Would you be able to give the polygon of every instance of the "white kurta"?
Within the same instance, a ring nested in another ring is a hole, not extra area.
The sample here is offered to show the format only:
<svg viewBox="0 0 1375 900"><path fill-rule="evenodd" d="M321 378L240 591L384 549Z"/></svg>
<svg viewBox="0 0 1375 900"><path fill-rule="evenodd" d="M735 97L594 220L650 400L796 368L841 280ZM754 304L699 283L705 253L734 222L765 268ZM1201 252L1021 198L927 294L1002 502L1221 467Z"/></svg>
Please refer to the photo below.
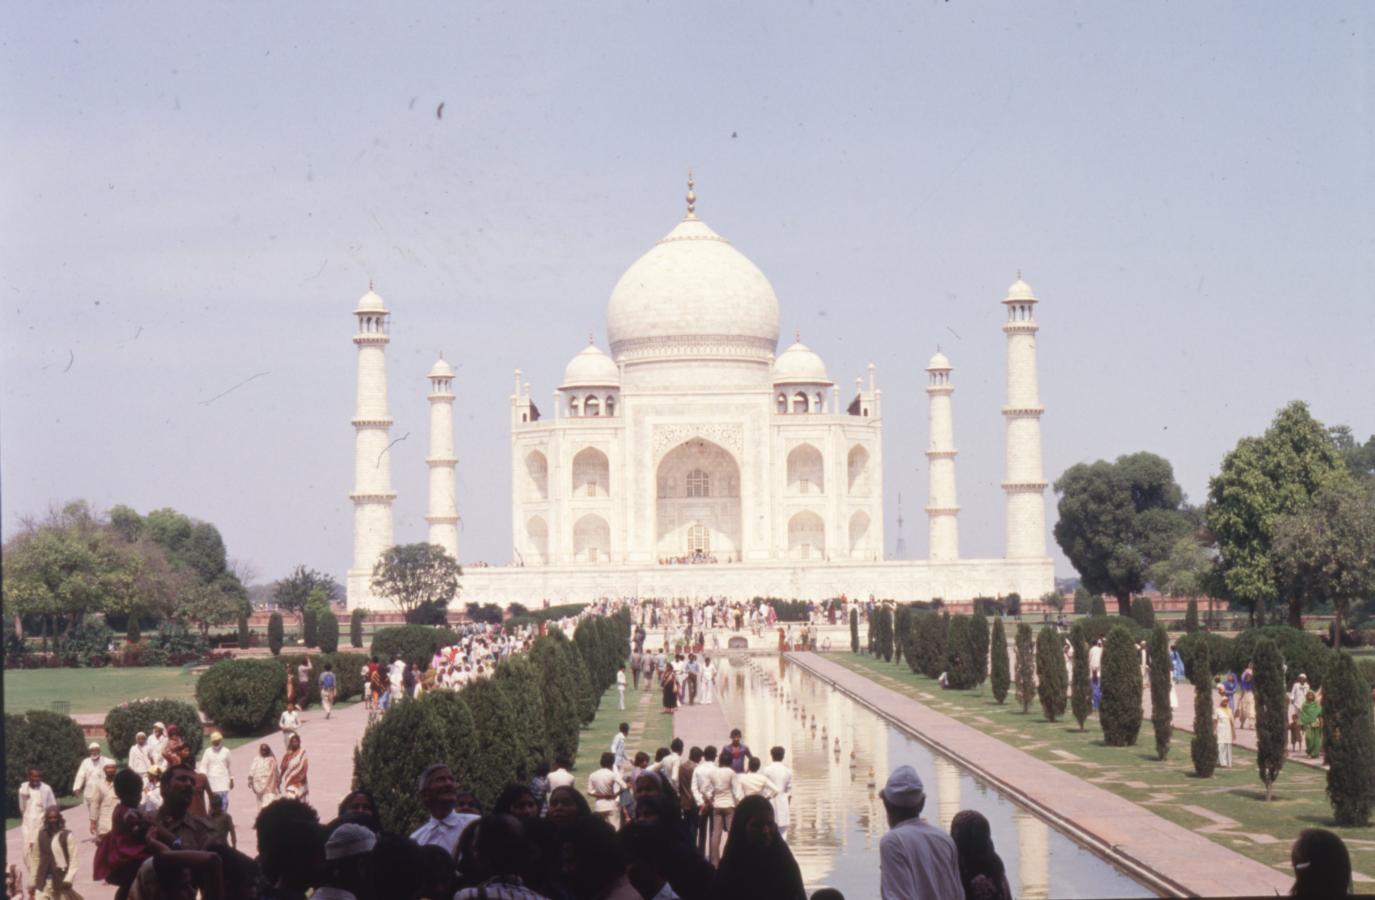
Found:
<svg viewBox="0 0 1375 900"><path fill-rule="evenodd" d="M26 780L20 787L18 793L22 824L22 831L26 848L34 842L43 829L44 813L48 807L58 805L51 787L41 782L38 788L32 788Z"/></svg>
<svg viewBox="0 0 1375 900"><path fill-rule="evenodd" d="M232 775L230 764L231 753L227 747L221 746L218 750L212 745L204 750L198 768L202 773L206 775L211 792L224 792L231 790Z"/></svg>
<svg viewBox="0 0 1375 900"><path fill-rule="evenodd" d="M141 745L135 744L130 749L128 759L128 768L142 777L146 777L150 762L147 744Z"/></svg>
<svg viewBox="0 0 1375 900"><path fill-rule="evenodd" d="M789 824L792 777L792 772L781 762L772 762L761 769L761 773L772 783L775 793L771 801L773 806L777 827L781 835L785 834Z"/></svg>

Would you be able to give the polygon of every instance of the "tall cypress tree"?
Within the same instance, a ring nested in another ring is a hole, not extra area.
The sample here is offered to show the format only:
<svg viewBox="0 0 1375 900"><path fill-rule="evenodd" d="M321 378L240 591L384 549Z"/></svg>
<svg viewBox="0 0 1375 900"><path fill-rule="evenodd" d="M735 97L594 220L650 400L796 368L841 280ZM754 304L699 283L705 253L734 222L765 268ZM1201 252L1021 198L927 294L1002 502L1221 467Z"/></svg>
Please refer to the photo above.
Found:
<svg viewBox="0 0 1375 900"><path fill-rule="evenodd" d="M1212 694L1213 687L1210 655L1207 642L1200 642L1195 652L1193 662L1193 685L1195 693L1194 734L1191 744L1191 754L1195 769L1199 777L1207 778L1213 776L1218 760L1218 752L1216 736L1214 729L1214 710Z"/></svg>
<svg viewBox="0 0 1375 900"><path fill-rule="evenodd" d="M1265 787L1267 801L1272 799L1273 784L1277 779L1286 759L1288 699L1284 682L1283 659L1276 643L1268 637L1258 640L1252 652L1254 675L1254 697L1256 708L1257 757L1260 777Z"/></svg>
<svg viewBox="0 0 1375 900"><path fill-rule="evenodd" d="M1196 633L1199 629L1198 605L1196 599L1190 598L1187 603L1185 616L1183 623L1184 631L1188 634Z"/></svg>
<svg viewBox="0 0 1375 900"><path fill-rule="evenodd" d="M1150 671L1150 688L1152 703L1152 721L1158 758L1162 761L1167 757L1171 743L1173 713L1170 704L1170 692L1172 673L1168 637L1163 625L1157 624L1152 631L1149 641L1148 652Z"/></svg>
<svg viewBox="0 0 1375 900"><path fill-rule="evenodd" d="M946 659L943 667L948 679L948 686L957 689L968 689L974 687L977 683L970 618L960 613L950 617L946 645Z"/></svg>
<svg viewBox="0 0 1375 900"><path fill-rule="evenodd" d="M1102 596L1097 594L1092 597L1090 608L1090 615L1095 617L1106 615L1106 607L1105 602Z"/></svg>
<svg viewBox="0 0 1375 900"><path fill-rule="evenodd" d="M981 612L975 612L971 618L971 637L976 675L976 684L981 684L988 678L990 641L989 630L989 623L986 616Z"/></svg>
<svg viewBox="0 0 1375 900"><path fill-rule="evenodd" d="M1142 691L1141 674L1137 659L1137 649L1128 628L1116 624L1108 633L1102 659L1100 721L1103 730L1105 743L1109 746L1130 746L1136 743L1142 721Z"/></svg>
<svg viewBox="0 0 1375 900"><path fill-rule="evenodd" d="M898 603L893 620L893 660L895 664L901 664L904 651L904 637L910 624L911 609L904 603Z"/></svg>
<svg viewBox="0 0 1375 900"><path fill-rule="evenodd" d="M1082 623L1077 623L1072 627L1070 640L1073 658L1072 663L1070 709L1082 732L1085 727L1085 723L1092 710L1091 680L1089 670L1087 643Z"/></svg>
<svg viewBox="0 0 1375 900"><path fill-rule="evenodd" d="M1068 681L1062 644L1057 631L1048 625L1039 630L1036 640L1036 661L1038 697L1046 719L1051 722L1056 721L1066 710Z"/></svg>
<svg viewBox="0 0 1375 900"><path fill-rule="evenodd" d="M990 684L995 701L999 704L1004 704L1010 685L1009 651L1002 617L994 617L990 648Z"/></svg>
<svg viewBox="0 0 1375 900"><path fill-rule="evenodd" d="M1022 712L1026 714L1035 695L1035 682L1034 641L1031 628L1028 624L1023 623L1018 625L1015 642L1016 654L1016 677L1017 697L1022 706Z"/></svg>
<svg viewBox="0 0 1375 900"><path fill-rule="evenodd" d="M850 626L851 644L852 652L857 654L859 650L858 610L853 607L850 611L849 622Z"/></svg>
<svg viewBox="0 0 1375 900"><path fill-rule="evenodd" d="M1332 658L1324 677L1323 734L1329 768L1327 776L1327 793L1338 825L1350 827L1369 825L1375 801L1375 729L1372 725L1371 687L1348 652L1340 651Z"/></svg>
<svg viewBox="0 0 1375 900"><path fill-rule="evenodd" d="M893 657L893 624L892 611L885 606L878 613L879 634L875 652L887 662L891 662Z"/></svg>

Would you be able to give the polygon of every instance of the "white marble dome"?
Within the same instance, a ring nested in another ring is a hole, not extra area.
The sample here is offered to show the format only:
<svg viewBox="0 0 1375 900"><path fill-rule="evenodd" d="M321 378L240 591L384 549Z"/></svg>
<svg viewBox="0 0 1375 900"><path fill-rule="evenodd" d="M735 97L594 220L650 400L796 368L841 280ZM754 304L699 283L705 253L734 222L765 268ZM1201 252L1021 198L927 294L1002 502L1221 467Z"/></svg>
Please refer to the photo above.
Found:
<svg viewBox="0 0 1375 900"><path fill-rule="evenodd" d="M427 377L432 378L439 378L452 377L454 374L454 370L450 364L441 357L434 364Z"/></svg>
<svg viewBox="0 0 1375 900"><path fill-rule="evenodd" d="M386 312L385 305L381 297L370 287L368 291L359 299L355 312Z"/></svg>
<svg viewBox="0 0 1375 900"><path fill-rule="evenodd" d="M927 371L944 371L952 369L950 361L942 352L938 351L929 361Z"/></svg>
<svg viewBox="0 0 1375 900"><path fill-rule="evenodd" d="M1007 300L1016 301L1036 301L1036 298L1030 285L1019 276L1015 282L1008 289Z"/></svg>
<svg viewBox="0 0 1375 900"><path fill-rule="evenodd" d="M622 276L612 291L608 307L607 329L612 353L618 360L633 358L687 357L724 354L767 361L778 345L779 302L767 278L750 260L701 221L690 215L637 261Z"/></svg>
<svg viewBox="0 0 1375 900"><path fill-rule="evenodd" d="M613 360L604 352L594 344L590 344L572 358L565 369L562 387L614 386L619 385L620 379L619 369Z"/></svg>
<svg viewBox="0 0 1375 900"><path fill-rule="evenodd" d="M824 363L819 355L798 340L778 356L774 363L774 371L773 380L775 384L796 383L819 384L832 384L828 378Z"/></svg>

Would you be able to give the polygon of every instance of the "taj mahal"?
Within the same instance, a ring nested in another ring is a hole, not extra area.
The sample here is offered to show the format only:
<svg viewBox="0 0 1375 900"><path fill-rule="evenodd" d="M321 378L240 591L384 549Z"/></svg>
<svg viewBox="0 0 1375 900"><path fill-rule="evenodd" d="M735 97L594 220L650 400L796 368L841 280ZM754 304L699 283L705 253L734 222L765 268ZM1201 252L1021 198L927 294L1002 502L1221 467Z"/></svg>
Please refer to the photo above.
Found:
<svg viewBox="0 0 1375 900"><path fill-rule="evenodd" d="M465 567L461 588L464 602L575 602L610 596L822 599L843 594L903 600L965 600L982 595L1039 596L1055 587L1047 549L1036 358L1036 296L1019 274L1002 301L1007 348L1005 556L967 560L960 556L951 360L937 351L927 366L929 560L885 560L882 466L883 395L874 365L848 389L830 377L821 355L798 340L778 353L780 303L763 271L698 217L690 178L685 217L626 270L611 292L606 321L609 354L590 340L570 361L546 405L516 370L510 404L512 492L511 564L503 567ZM373 565L394 540L385 349L390 340L390 311L371 287L356 306L358 361L353 547L347 587L349 608L387 608L369 589ZM455 484L453 368L441 358L428 374L430 410L428 540L461 561Z"/></svg>

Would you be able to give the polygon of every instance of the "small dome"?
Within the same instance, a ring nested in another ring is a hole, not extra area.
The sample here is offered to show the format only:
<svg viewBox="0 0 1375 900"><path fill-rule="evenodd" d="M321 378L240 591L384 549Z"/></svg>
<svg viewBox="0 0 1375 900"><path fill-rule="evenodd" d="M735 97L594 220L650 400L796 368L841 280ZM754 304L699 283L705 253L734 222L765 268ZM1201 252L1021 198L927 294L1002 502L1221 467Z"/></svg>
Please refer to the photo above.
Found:
<svg viewBox="0 0 1375 900"><path fill-rule="evenodd" d="M617 365L606 353L593 344L589 344L570 361L566 367L561 388L576 387L597 387L618 386L620 382L620 374Z"/></svg>
<svg viewBox="0 0 1375 900"><path fill-rule="evenodd" d="M1025 282L1020 276L1017 279L1008 289L1007 300L1012 301L1029 301L1036 302L1036 298L1030 285Z"/></svg>
<svg viewBox="0 0 1375 900"><path fill-rule="evenodd" d="M359 299L355 312L386 312L385 304L380 296L370 287L368 291Z"/></svg>
<svg viewBox="0 0 1375 900"><path fill-rule="evenodd" d="M929 371L947 371L952 369L949 359L942 353L938 351L930 360L927 369Z"/></svg>
<svg viewBox="0 0 1375 900"><path fill-rule="evenodd" d="M440 357L429 372L428 377L433 378L437 378L452 377L454 374L454 370L451 365L447 363L447 361Z"/></svg>
<svg viewBox="0 0 1375 900"><path fill-rule="evenodd" d="M798 340L776 358L773 368L773 380L775 384L786 383L831 384L820 356Z"/></svg>

